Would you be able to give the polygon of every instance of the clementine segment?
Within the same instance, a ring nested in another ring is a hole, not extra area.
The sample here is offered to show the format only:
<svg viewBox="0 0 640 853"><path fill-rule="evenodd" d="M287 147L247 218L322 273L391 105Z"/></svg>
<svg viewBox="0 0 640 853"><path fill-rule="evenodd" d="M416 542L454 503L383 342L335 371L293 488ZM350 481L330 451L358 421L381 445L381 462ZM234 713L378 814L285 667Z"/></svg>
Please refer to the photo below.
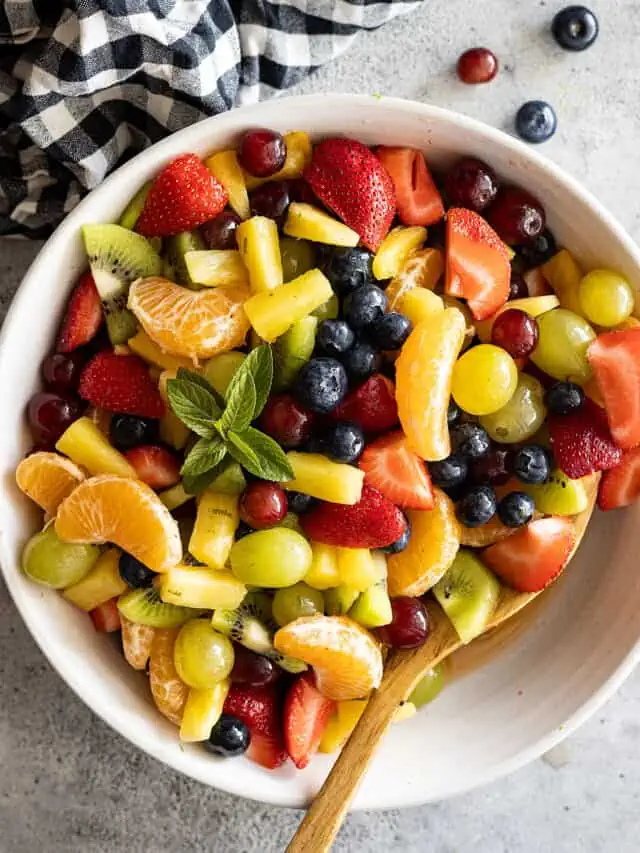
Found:
<svg viewBox="0 0 640 853"><path fill-rule="evenodd" d="M433 290L444 273L444 257L442 251L436 248L426 248L413 253L405 263L400 273L394 277L385 290L390 311L398 310L398 303L402 296L410 290L417 287Z"/></svg>
<svg viewBox="0 0 640 853"><path fill-rule="evenodd" d="M158 629L145 625L132 622L120 613L122 646L125 659L135 670L144 670L150 658L153 640Z"/></svg>
<svg viewBox="0 0 640 853"><path fill-rule="evenodd" d="M184 709L188 696L189 688L178 676L174 663L173 651L179 628L171 629L155 629L155 634L151 645L149 671L149 682L153 699L159 711L168 719L177 726L181 725Z"/></svg>
<svg viewBox="0 0 640 853"><path fill-rule="evenodd" d="M56 453L43 451L34 453L22 460L16 470L16 482L21 491L51 516L55 515L59 505L75 488L86 476L84 470L68 459Z"/></svg>

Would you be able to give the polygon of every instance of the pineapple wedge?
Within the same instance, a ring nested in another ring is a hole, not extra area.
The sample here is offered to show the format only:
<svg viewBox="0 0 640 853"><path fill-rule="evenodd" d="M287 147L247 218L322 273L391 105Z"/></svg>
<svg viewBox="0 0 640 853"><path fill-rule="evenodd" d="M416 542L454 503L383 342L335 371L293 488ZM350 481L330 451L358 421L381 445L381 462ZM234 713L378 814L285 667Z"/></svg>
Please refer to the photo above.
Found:
<svg viewBox="0 0 640 853"><path fill-rule="evenodd" d="M236 231L236 237L240 255L248 272L251 289L254 294L271 291L283 284L283 272L277 225L274 220L261 216L255 216L239 225Z"/></svg>
<svg viewBox="0 0 640 853"><path fill-rule="evenodd" d="M250 208L245 175L238 161L237 154L234 149L228 149L214 154L205 160L205 164L214 177L221 183L227 192L230 206L241 219L248 219L250 215Z"/></svg>
<svg viewBox="0 0 640 853"><path fill-rule="evenodd" d="M349 247L355 247L359 241L359 235L343 223L316 207L307 203L293 202L289 206L285 223L283 230L288 236L331 245Z"/></svg>
<svg viewBox="0 0 640 853"><path fill-rule="evenodd" d="M222 287L249 284L249 276L245 265L239 251L235 250L198 250L186 252L184 258L189 277L195 283L209 287Z"/></svg>
<svg viewBox="0 0 640 853"><path fill-rule="evenodd" d="M160 576L159 583L160 598L166 603L175 604L183 607L206 610L214 610L219 608L233 610L240 605L247 592L247 587L228 570L211 570L205 567L194 567L179 563Z"/></svg>
<svg viewBox="0 0 640 853"><path fill-rule="evenodd" d="M325 303L333 294L330 282L319 269L313 269L272 291L257 293L244 304L245 312L253 328L260 337L270 343L282 335L295 323Z"/></svg>
<svg viewBox="0 0 640 853"><path fill-rule="evenodd" d="M340 579L340 583L362 592L381 580L381 567L379 562L375 560L370 550L365 548L349 548L337 547L338 572ZM386 575L386 563L385 572L382 577Z"/></svg>
<svg viewBox="0 0 640 853"><path fill-rule="evenodd" d="M325 590L334 587L339 586L341 582L338 568L337 549L333 546L315 542L311 542L312 552L312 561L311 566L304 578L303 581L313 588L319 590Z"/></svg>
<svg viewBox="0 0 640 853"><path fill-rule="evenodd" d="M238 497L232 494L222 494L209 489L201 495L198 504L196 519L189 543L189 552L199 561L214 569L221 569L225 566L234 540L235 532L239 524Z"/></svg>
<svg viewBox="0 0 640 853"><path fill-rule="evenodd" d="M160 375L158 382L158 387L166 407L165 413L160 420L159 425L160 438L166 443L178 450L183 449L186 445L190 435L190 430L186 426L175 414L170 407L167 392L167 380L176 378L177 370L171 369L163 371ZM189 367L193 371L193 364Z"/></svg>
<svg viewBox="0 0 640 853"><path fill-rule="evenodd" d="M86 469L91 475L106 474L115 474L125 477L137 478L136 472L123 455L111 446L107 438L89 418L83 416L71 424L56 443L56 449Z"/></svg>
<svg viewBox="0 0 640 853"><path fill-rule="evenodd" d="M181 367L193 370L193 364L190 359L180 357L163 352L149 337L141 328L134 337L128 340L127 345L132 353L136 354L148 363L164 370L170 370L176 372Z"/></svg>
<svg viewBox="0 0 640 853"><path fill-rule="evenodd" d="M180 732L180 741L185 742L199 742L208 740L212 729L221 716L226 698L230 688L230 679L223 679L211 688L203 689L190 688L184 709Z"/></svg>
<svg viewBox="0 0 640 853"><path fill-rule="evenodd" d="M266 182L293 179L301 177L305 168L311 162L312 154L312 145L310 135L303 131L293 131L285 134L286 152L285 163L281 170L266 178L259 178L245 173L245 178L247 189L252 190Z"/></svg>
<svg viewBox="0 0 640 853"><path fill-rule="evenodd" d="M360 500L364 478L364 472L350 465L334 462L321 454L291 451L286 455L294 471L294 479L282 484L285 489L299 491L325 501L348 505L353 505Z"/></svg>
<svg viewBox="0 0 640 853"><path fill-rule="evenodd" d="M420 226L403 227L399 226L390 231L384 239L373 260L372 270L375 278L381 280L393 278L400 273L412 252L422 247L427 237L427 229Z"/></svg>
<svg viewBox="0 0 640 853"><path fill-rule="evenodd" d="M120 577L119 566L120 551L115 548L110 548L101 555L89 572L83 579L64 590L63 597L82 610L89 612L109 600L124 593L127 588L127 583Z"/></svg>
<svg viewBox="0 0 640 853"><path fill-rule="evenodd" d="M544 276L553 289L560 302L560 306L574 312L580 316L584 316L579 298L579 287L583 276L583 272L573 257L566 249L562 249L541 267Z"/></svg>

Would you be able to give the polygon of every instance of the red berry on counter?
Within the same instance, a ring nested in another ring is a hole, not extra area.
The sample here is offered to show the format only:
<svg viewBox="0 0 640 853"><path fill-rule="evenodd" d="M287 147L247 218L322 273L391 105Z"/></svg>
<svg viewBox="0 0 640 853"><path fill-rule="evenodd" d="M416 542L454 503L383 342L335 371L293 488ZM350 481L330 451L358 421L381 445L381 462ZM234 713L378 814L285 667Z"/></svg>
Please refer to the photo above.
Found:
<svg viewBox="0 0 640 853"><path fill-rule="evenodd" d="M536 319L525 312L518 309L509 309L502 312L493 323L491 343L506 350L514 358L526 358L532 353L538 343L539 331Z"/></svg>
<svg viewBox="0 0 640 853"><path fill-rule="evenodd" d="M281 445L286 448L296 448L307 442L310 437L316 418L315 414L301 405L293 395L288 393L283 393L271 396L265 407L260 418L260 426L266 433L270 435Z"/></svg>
<svg viewBox="0 0 640 853"><path fill-rule="evenodd" d="M279 171L284 165L286 157L286 142L282 134L266 129L255 129L245 132L241 140L238 155L239 162L246 172L256 177L268 177Z"/></svg>
<svg viewBox="0 0 640 853"><path fill-rule="evenodd" d="M394 648L413 648L423 645L428 636L429 628L428 614L422 601L418 598L406 596L400 596L391 599L392 621L387 625L377 629L376 634L381 641Z"/></svg>
<svg viewBox="0 0 640 853"><path fill-rule="evenodd" d="M287 515L287 498L285 492L278 484L265 481L254 481L247 486L240 497L239 508L240 517L246 524L255 529L267 528L277 524Z"/></svg>
<svg viewBox="0 0 640 853"><path fill-rule="evenodd" d="M496 76L499 66L498 60L494 53L486 48L478 47L466 51L459 57L457 65L457 72L461 81L468 84L477 84L490 82Z"/></svg>

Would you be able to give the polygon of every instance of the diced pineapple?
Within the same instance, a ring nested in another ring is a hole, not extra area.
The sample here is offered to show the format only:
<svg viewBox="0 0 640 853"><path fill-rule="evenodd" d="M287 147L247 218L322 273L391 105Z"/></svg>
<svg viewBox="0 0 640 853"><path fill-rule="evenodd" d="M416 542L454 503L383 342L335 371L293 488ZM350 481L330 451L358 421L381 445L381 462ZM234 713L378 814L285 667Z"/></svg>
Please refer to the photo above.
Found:
<svg viewBox="0 0 640 853"><path fill-rule="evenodd" d="M423 320L444 312L444 303L440 296L431 291L421 287L417 287L407 291L398 298L395 309L407 316L414 326Z"/></svg>
<svg viewBox="0 0 640 853"><path fill-rule="evenodd" d="M198 504L196 519L189 543L189 552L199 561L214 569L222 569L226 564L234 539L235 532L239 524L238 499L235 495L217 493L210 489L201 494Z"/></svg>
<svg viewBox="0 0 640 853"><path fill-rule="evenodd" d="M193 364L190 359L165 353L157 346L141 328L135 336L128 340L128 346L131 351L136 354L149 363L165 370L171 370L176 372L181 367L189 369L193 369Z"/></svg>
<svg viewBox="0 0 640 853"><path fill-rule="evenodd" d="M554 291L560 302L560 306L583 316L582 307L579 298L579 286L584 274L573 257L566 249L563 249L542 265L542 272Z"/></svg>
<svg viewBox="0 0 640 853"><path fill-rule="evenodd" d="M166 404L165 413L160 420L159 427L160 438L166 443L178 450L183 449L186 445L190 435L190 431L186 425L180 420L170 407L167 392L167 380L176 378L177 370L167 370L160 374L158 382L158 386L161 396ZM194 369L192 365L190 369Z"/></svg>
<svg viewBox="0 0 640 853"><path fill-rule="evenodd" d="M106 437L88 417L81 417L70 425L60 438L56 444L56 449L86 469L91 475L104 474L115 474L126 477L137 477L136 472L123 455L113 448Z"/></svg>
<svg viewBox="0 0 640 853"><path fill-rule="evenodd" d="M252 190L264 183L271 181L277 181L301 177L306 166L310 163L312 155L312 144L309 134L303 131L293 131L285 134L286 152L285 164L281 170L266 178L259 178L245 173L247 189Z"/></svg>
<svg viewBox="0 0 640 853"><path fill-rule="evenodd" d="M127 585L120 575L119 570L120 551L114 548L110 548L101 555L89 572L83 579L64 590L63 597L81 609L88 612L126 591Z"/></svg>
<svg viewBox="0 0 640 853"><path fill-rule="evenodd" d="M183 713L180 731L180 740L184 742L199 742L208 740L212 729L221 716L226 698L230 688L230 679L223 679L211 688L203 689L190 688Z"/></svg>
<svg viewBox="0 0 640 853"><path fill-rule="evenodd" d="M212 610L220 608L233 610L240 605L247 591L246 586L229 571L190 566L179 563L160 576L159 585L159 592L163 602L196 609Z"/></svg>
<svg viewBox="0 0 640 853"><path fill-rule="evenodd" d="M309 314L329 299L333 292L330 282L318 268L307 272L292 281L282 285L275 290L255 294L244 305L245 312L252 326L260 337L271 343L286 332L293 324Z"/></svg>
<svg viewBox="0 0 640 853"><path fill-rule="evenodd" d="M337 551L335 547L321 543L311 542L312 552L312 562L309 570L303 579L311 587L318 590L325 590L340 585L341 581L338 571Z"/></svg>
<svg viewBox="0 0 640 853"><path fill-rule="evenodd" d="M236 238L240 255L248 272L251 289L254 294L271 291L279 287L283 282L283 272L277 225L274 220L261 216L255 216L239 225L236 231Z"/></svg>
<svg viewBox="0 0 640 853"><path fill-rule="evenodd" d="M243 353L234 351L230 352L221 353L212 357L205 365L202 372L205 378L221 396L224 396L231 380L247 356Z"/></svg>
<svg viewBox="0 0 640 853"><path fill-rule="evenodd" d="M400 273L411 253L420 248L427 239L427 229L418 225L409 227L399 226L390 231L384 239L373 260L372 270L375 278L381 280L393 278Z"/></svg>
<svg viewBox="0 0 640 853"><path fill-rule="evenodd" d="M365 548L345 548L339 547L337 550L338 572L341 584L344 584L361 592L368 589L381 579L380 572L381 568L379 563L374 559L370 550ZM386 562L383 570L386 575Z"/></svg>
<svg viewBox="0 0 640 853"><path fill-rule="evenodd" d="M159 493L158 496L167 508L172 511L194 498L194 495L188 494L184 489L182 480L175 485Z"/></svg>
<svg viewBox="0 0 640 853"><path fill-rule="evenodd" d="M240 285L245 285L249 283L249 275L239 251L235 250L200 250L186 252L184 258L189 277L195 283L210 287L222 287Z"/></svg>
<svg viewBox="0 0 640 853"><path fill-rule="evenodd" d="M299 491L325 501L352 506L360 500L364 478L364 472L348 464L333 462L322 454L291 451L286 455L294 471L294 479L283 484L285 489Z"/></svg>
<svg viewBox="0 0 640 853"><path fill-rule="evenodd" d="M334 218L315 206L300 202L293 202L289 206L285 223L283 230L288 236L336 246L355 247L359 241L359 235L345 224Z"/></svg>
<svg viewBox="0 0 640 853"><path fill-rule="evenodd" d="M340 701L335 712L330 718L323 734L318 751L325 753L333 753L344 745L356 727L368 703L367 699Z"/></svg>
<svg viewBox="0 0 640 853"><path fill-rule="evenodd" d="M237 154L233 148L215 153L204 161L208 169L227 191L229 204L242 220L250 217L250 209L245 174L238 161Z"/></svg>

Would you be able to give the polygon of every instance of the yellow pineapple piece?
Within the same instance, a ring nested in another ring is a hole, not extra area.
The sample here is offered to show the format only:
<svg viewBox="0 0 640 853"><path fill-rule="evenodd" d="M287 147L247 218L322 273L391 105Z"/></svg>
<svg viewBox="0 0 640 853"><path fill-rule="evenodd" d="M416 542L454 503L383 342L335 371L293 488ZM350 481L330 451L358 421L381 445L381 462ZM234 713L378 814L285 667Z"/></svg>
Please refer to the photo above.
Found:
<svg viewBox="0 0 640 853"><path fill-rule="evenodd" d="M560 302L560 306L583 316L583 312L579 298L579 287L583 276L583 272L573 257L566 249L562 249L541 267L544 276L553 289Z"/></svg>
<svg viewBox="0 0 640 853"><path fill-rule="evenodd" d="M225 700L230 688L230 679L223 679L211 688L203 689L190 688L184 709L180 731L180 740L184 742L199 742L208 740L212 729L221 716Z"/></svg>
<svg viewBox="0 0 640 853"><path fill-rule="evenodd" d="M91 475L104 474L115 474L125 477L137 477L135 470L121 453L111 446L108 440L96 425L88 417L81 417L68 427L56 444L56 449L86 469Z"/></svg>
<svg viewBox="0 0 640 853"><path fill-rule="evenodd" d="M248 219L250 215L250 209L245 174L238 161L237 154L233 148L215 153L204 161L208 169L223 186L228 194L229 204L241 219Z"/></svg>
<svg viewBox="0 0 640 853"><path fill-rule="evenodd" d="M414 326L425 319L444 312L445 308L442 298L432 291L421 287L417 287L406 291L398 298L394 309L404 314L411 321Z"/></svg>
<svg viewBox="0 0 640 853"><path fill-rule="evenodd" d="M240 253L238 250L217 250L195 250L186 252L184 258L187 270L191 281L197 284L210 287L230 287L249 284L249 275Z"/></svg>
<svg viewBox="0 0 640 853"><path fill-rule="evenodd" d="M195 609L213 610L219 608L232 610L239 606L247 592L247 587L228 570L214 570L204 567L196 567L179 563L160 576L159 585L159 593L164 602Z"/></svg>
<svg viewBox="0 0 640 853"><path fill-rule="evenodd" d="M283 273L277 226L274 220L261 216L254 216L239 225L236 231L236 236L240 255L248 271L251 289L254 294L271 291L283 284Z"/></svg>
<svg viewBox="0 0 640 853"><path fill-rule="evenodd" d="M311 542L312 554L312 561L311 566L304 578L303 581L313 588L319 590L323 590L339 586L341 582L338 568L337 549L333 546L327 545L323 543Z"/></svg>
<svg viewBox="0 0 640 853"><path fill-rule="evenodd" d="M283 334L296 322L310 314L317 308L324 304L333 294L330 282L319 269L313 269L272 291L257 293L244 304L244 310L253 328L261 338L268 342L272 342Z"/></svg>
<svg viewBox="0 0 640 853"><path fill-rule="evenodd" d="M337 555L338 571L340 583L362 592L386 576L386 561L384 565L384 570L381 576L381 563L374 558L371 551L365 548L349 548L337 547Z"/></svg>
<svg viewBox="0 0 640 853"><path fill-rule="evenodd" d="M79 608L88 612L116 596L120 595L127 590L127 583L120 577L119 566L120 551L115 548L110 548L101 555L89 572L83 579L64 590L63 597Z"/></svg>
<svg viewBox="0 0 640 853"><path fill-rule="evenodd" d="M359 241L359 235L343 223L313 205L300 202L293 202L289 206L285 223L283 230L288 236L336 246L355 247Z"/></svg>
<svg viewBox="0 0 640 853"><path fill-rule="evenodd" d="M171 511L172 511L194 498L194 495L188 494L184 489L182 480L175 485L159 493L158 496L165 506Z"/></svg>
<svg viewBox="0 0 640 853"><path fill-rule="evenodd" d="M364 472L348 464L334 462L322 454L291 451L286 455L294 471L294 479L281 485L288 490L299 491L325 501L348 505L353 505L360 500L364 478Z"/></svg>
<svg viewBox="0 0 640 853"><path fill-rule="evenodd" d="M225 565L234 541L235 532L239 524L238 499L237 495L218 493L210 489L204 492L199 499L196 518L189 544L189 552L199 561L214 569L222 569Z"/></svg>
<svg viewBox="0 0 640 853"><path fill-rule="evenodd" d="M336 712L330 717L319 746L319 751L325 753L333 753L344 745L356 727L368 703L368 699L358 699L338 702Z"/></svg>
<svg viewBox="0 0 640 853"><path fill-rule="evenodd" d="M180 357L163 352L149 337L141 328L134 337L129 339L128 346L130 350L150 364L165 370L170 370L176 372L181 367L188 369L193 369L193 365L190 359Z"/></svg>
<svg viewBox="0 0 640 853"><path fill-rule="evenodd" d="M183 449L186 445L190 435L190 431L171 409L169 405L167 391L167 383L169 379L175 379L177 374L177 370L171 369L163 371L160 375L158 382L158 386L161 396L166 404L165 413L160 420L159 425L159 430L160 438L166 443L178 450ZM189 369L193 370L192 364Z"/></svg>
<svg viewBox="0 0 640 853"><path fill-rule="evenodd" d="M374 277L379 280L394 278L400 273L411 254L422 246L427 239L427 229L418 225L409 227L399 226L390 231L384 239L373 260L372 268Z"/></svg>
<svg viewBox="0 0 640 853"><path fill-rule="evenodd" d="M276 173L266 178L259 178L245 173L247 189L252 190L264 183L271 181L276 181L301 177L306 166L310 163L312 155L312 145L310 135L303 131L293 131L285 134L285 140L287 149L285 163L282 169Z"/></svg>

